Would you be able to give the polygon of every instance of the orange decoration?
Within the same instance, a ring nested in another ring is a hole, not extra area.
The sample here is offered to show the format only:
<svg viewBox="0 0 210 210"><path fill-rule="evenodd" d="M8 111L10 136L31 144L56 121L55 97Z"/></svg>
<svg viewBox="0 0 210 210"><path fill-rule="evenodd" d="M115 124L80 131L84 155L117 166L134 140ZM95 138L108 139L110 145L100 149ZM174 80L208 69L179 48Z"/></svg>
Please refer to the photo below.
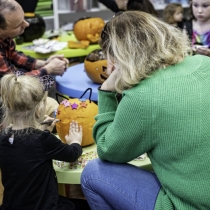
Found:
<svg viewBox="0 0 210 210"><path fill-rule="evenodd" d="M96 17L94 18L85 18L81 19L76 22L75 23L73 28L74 34L77 39L77 40L81 41L82 40L87 40L91 42L89 43L96 43L99 41L101 32L105 24L104 20L100 18Z"/></svg>
<svg viewBox="0 0 210 210"><path fill-rule="evenodd" d="M88 47L90 43L90 41L68 41L68 47L72 49L84 49Z"/></svg>
<svg viewBox="0 0 210 210"><path fill-rule="evenodd" d="M94 50L87 56L84 62L84 66L88 77L94 82L100 84L101 84L107 79L108 75L106 74L107 64L107 60L106 60L104 55L102 51L103 50Z"/></svg>
<svg viewBox="0 0 210 210"><path fill-rule="evenodd" d="M83 129L83 133L82 146L86 146L94 143L94 140L92 136L92 128L95 123L95 119L94 118L98 113L98 107L94 102L87 100L85 101L81 99L75 98L74 99L64 100L59 106L57 110L57 112L56 119L60 119L60 121L56 123L56 126L57 132L61 140L66 144L65 137L69 132L69 127L70 123L72 120L77 121L79 125L81 125Z"/></svg>

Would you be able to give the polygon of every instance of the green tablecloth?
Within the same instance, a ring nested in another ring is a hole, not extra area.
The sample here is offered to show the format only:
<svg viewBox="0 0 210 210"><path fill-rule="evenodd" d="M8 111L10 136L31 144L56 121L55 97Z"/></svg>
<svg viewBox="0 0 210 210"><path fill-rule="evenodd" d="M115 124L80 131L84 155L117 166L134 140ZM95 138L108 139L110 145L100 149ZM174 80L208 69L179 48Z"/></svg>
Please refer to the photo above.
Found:
<svg viewBox="0 0 210 210"><path fill-rule="evenodd" d="M97 44L93 44L89 45L86 49L71 49L67 47L65 49L51 53L45 54L34 52L33 50L25 48L27 47L25 46L29 46L34 44L32 43L24 43L20 45L16 45L16 49L19 51L21 51L26 55L28 55L35 58L40 59L45 59L52 55L57 54L63 54L65 58L82 57L87 55L91 52L96 49L100 49L100 46ZM76 40L76 39L73 33L69 36L61 36L59 40L62 42L72 40Z"/></svg>
<svg viewBox="0 0 210 210"><path fill-rule="evenodd" d="M53 165L56 172L58 183L63 184L80 184L80 179L83 168L75 169L71 169L68 167L61 168L54 164ZM147 157L143 160L134 160L130 162L129 163L138 167L144 168L144 169L148 170L152 170L151 162L150 161L148 157ZM96 150L96 144L91 145L86 147L83 147L83 154L88 153L95 152Z"/></svg>

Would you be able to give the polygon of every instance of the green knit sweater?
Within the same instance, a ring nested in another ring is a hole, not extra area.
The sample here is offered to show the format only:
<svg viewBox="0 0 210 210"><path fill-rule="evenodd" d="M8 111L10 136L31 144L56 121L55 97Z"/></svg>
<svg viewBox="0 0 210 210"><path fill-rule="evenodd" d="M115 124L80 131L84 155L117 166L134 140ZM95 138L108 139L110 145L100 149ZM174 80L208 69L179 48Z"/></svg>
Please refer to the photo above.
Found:
<svg viewBox="0 0 210 210"><path fill-rule="evenodd" d="M186 57L181 63L157 71L134 87L123 92L123 97L119 104L116 99L116 94L111 92L99 91L99 97L98 102L99 110L93 130L93 135L97 145L98 154L100 159L118 163L124 163L130 161L144 153L147 152L151 161L155 172L162 186L156 201L155 210L210 210L210 58L199 55Z"/></svg>

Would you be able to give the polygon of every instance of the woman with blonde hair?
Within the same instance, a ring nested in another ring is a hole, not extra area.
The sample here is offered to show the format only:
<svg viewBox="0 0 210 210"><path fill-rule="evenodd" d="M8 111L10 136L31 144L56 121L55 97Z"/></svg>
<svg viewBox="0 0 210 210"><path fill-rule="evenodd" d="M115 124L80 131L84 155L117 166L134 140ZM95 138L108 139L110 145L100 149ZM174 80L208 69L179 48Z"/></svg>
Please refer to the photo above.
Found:
<svg viewBox="0 0 210 210"><path fill-rule="evenodd" d="M136 11L127 11L116 15L106 24L101 34L100 45L107 56L109 77L98 90L98 102L99 110L93 130L93 136L97 145L98 159L89 162L83 170L81 181L83 191L92 210L137 210L141 209L152 210L185 210L210 209L209 196L210 192L209 183L210 167L209 169L210 133L209 125L210 121L210 83L209 58L201 55L192 56L190 43L185 35L178 29L147 13ZM144 170L127 163L146 152L151 161L154 172Z"/></svg>

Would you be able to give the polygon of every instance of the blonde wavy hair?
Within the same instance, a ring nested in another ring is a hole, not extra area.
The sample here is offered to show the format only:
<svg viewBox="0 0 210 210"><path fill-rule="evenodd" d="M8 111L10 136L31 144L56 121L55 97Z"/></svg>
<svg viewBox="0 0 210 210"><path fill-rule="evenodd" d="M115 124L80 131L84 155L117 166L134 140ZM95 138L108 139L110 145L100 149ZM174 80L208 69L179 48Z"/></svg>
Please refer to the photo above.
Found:
<svg viewBox="0 0 210 210"><path fill-rule="evenodd" d="M178 29L147 13L138 11L127 11L120 14L118 13L107 23L102 31L99 43L108 59L106 60L113 62L115 66L119 69L117 79L116 77L115 85L117 92L121 93L123 90L128 89L137 84L142 80L147 77L153 72L170 65L174 65L181 61L183 58L191 53L191 47L190 42L187 37Z"/></svg>
<svg viewBox="0 0 210 210"><path fill-rule="evenodd" d="M9 126L14 123L18 123L19 127L23 129L27 127L36 128L40 128L40 123L39 125L40 120L44 117L45 109L45 101L47 96L47 92L43 90L43 85L37 77L31 76L20 76L18 77L14 74L8 74L3 76L1 80L1 91L2 103L3 107L2 108L4 112L3 120L1 124L3 131Z"/></svg>

